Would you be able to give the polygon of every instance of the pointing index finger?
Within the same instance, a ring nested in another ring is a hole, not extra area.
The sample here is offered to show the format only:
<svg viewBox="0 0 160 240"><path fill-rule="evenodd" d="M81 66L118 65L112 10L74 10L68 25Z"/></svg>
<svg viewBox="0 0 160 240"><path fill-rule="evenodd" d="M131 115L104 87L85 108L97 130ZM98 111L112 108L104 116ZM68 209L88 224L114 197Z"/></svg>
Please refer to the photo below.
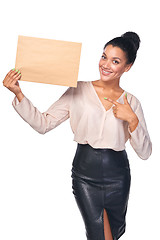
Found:
<svg viewBox="0 0 160 240"><path fill-rule="evenodd" d="M105 97L103 98L106 100L107 100L115 105L118 105L119 103L109 98Z"/></svg>

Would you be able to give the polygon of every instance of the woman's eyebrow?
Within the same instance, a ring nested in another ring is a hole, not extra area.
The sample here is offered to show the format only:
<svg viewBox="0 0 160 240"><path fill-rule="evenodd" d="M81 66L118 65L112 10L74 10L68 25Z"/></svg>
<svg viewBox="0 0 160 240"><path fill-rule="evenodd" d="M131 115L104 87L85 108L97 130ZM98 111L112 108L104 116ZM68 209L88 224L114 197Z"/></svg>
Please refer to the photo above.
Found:
<svg viewBox="0 0 160 240"><path fill-rule="evenodd" d="M113 59L117 59L122 60L118 57L113 57ZM105 52L102 53L106 56Z"/></svg>
<svg viewBox="0 0 160 240"><path fill-rule="evenodd" d="M122 60L118 57L113 57L113 59L117 59Z"/></svg>
<svg viewBox="0 0 160 240"><path fill-rule="evenodd" d="M114 57L111 59L119 59L120 61L122 60L118 57ZM107 56L104 51L103 54L103 55Z"/></svg>

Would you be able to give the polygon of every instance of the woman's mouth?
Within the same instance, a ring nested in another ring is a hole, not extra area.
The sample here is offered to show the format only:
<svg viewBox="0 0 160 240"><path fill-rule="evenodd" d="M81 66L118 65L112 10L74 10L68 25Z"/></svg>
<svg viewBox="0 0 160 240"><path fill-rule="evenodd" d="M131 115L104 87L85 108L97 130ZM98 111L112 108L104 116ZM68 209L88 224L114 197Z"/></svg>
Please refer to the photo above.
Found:
<svg viewBox="0 0 160 240"><path fill-rule="evenodd" d="M110 71L106 71L108 70L101 69L101 73L106 76L110 75L112 72Z"/></svg>

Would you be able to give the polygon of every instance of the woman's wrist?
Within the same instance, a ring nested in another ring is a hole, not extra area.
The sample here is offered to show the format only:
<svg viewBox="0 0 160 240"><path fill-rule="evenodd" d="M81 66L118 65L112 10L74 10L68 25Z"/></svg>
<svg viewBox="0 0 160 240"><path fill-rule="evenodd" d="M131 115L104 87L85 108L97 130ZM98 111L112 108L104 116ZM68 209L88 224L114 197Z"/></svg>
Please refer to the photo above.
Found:
<svg viewBox="0 0 160 240"><path fill-rule="evenodd" d="M23 93L21 92L15 94L19 102L21 102L24 97Z"/></svg>
<svg viewBox="0 0 160 240"><path fill-rule="evenodd" d="M136 128L139 122L139 120L136 114L135 114L132 116L131 117L129 121L128 120L130 132L133 132Z"/></svg>

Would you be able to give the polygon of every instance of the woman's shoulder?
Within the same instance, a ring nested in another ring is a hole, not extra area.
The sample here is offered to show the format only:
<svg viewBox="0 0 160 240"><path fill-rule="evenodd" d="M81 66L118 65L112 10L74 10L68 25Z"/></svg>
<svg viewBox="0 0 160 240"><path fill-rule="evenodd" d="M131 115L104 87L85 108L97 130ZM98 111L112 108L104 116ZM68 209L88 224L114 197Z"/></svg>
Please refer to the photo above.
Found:
<svg viewBox="0 0 160 240"><path fill-rule="evenodd" d="M126 91L124 92L126 92L128 97L131 99L139 102L139 101L138 97L133 94L133 93Z"/></svg>
<svg viewBox="0 0 160 240"><path fill-rule="evenodd" d="M132 106L133 110L136 109L139 104L141 104L139 99L137 98L138 97L133 94L127 91L125 91L127 94L127 99L130 105Z"/></svg>
<svg viewBox="0 0 160 240"><path fill-rule="evenodd" d="M77 83L77 87L74 87L74 91L76 91L76 92L82 89L82 88L86 88L88 86L89 82L90 81L78 81Z"/></svg>
<svg viewBox="0 0 160 240"><path fill-rule="evenodd" d="M77 84L77 86L84 86L90 83L90 81L78 81Z"/></svg>

